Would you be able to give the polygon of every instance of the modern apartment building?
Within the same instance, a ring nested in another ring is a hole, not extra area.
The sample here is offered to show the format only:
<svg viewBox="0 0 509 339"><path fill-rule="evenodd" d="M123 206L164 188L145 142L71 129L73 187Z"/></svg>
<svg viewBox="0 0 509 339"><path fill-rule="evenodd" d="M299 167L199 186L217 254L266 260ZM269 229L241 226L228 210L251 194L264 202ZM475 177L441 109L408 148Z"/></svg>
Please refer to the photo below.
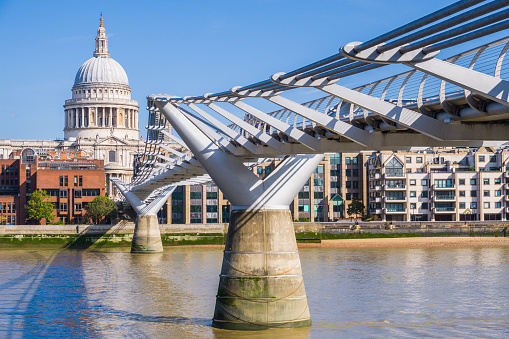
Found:
<svg viewBox="0 0 509 339"><path fill-rule="evenodd" d="M295 198L290 207L294 220L311 221L334 221L347 217L346 212L349 204L353 198L360 198L367 207L367 187L364 183L366 179L365 164L370 154L365 153L326 154L323 160ZM164 208L159 214L160 223L188 224L193 223L225 223L229 222L231 208L227 198L214 183L210 183L206 185L182 186L177 188ZM262 178L268 176L276 167L282 159L272 159L274 160L251 166L253 172Z"/></svg>
<svg viewBox="0 0 509 339"><path fill-rule="evenodd" d="M464 149L440 149L412 152L378 152L369 157L367 166L369 187L369 212L375 219L387 221L452 221L475 220L506 220L509 216L509 154L507 150L482 147L474 150Z"/></svg>

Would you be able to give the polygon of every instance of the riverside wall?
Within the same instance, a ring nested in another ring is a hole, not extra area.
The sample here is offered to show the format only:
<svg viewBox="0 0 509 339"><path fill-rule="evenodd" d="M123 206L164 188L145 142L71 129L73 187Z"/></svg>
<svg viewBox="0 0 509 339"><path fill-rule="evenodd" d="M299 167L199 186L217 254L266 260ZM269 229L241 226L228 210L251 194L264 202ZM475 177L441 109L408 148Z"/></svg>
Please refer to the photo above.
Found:
<svg viewBox="0 0 509 339"><path fill-rule="evenodd" d="M294 226L298 241L315 240L337 236L367 233L373 234L402 236L406 233L433 236L447 235L465 236L502 235L504 228L509 232L509 221L477 222L464 223L460 222L396 222L392 223L343 221L331 223L294 222ZM89 248L95 246L131 246L135 225L127 222L114 225L0 225L0 247L11 247L17 244L22 245L60 245L66 248ZM229 224L162 224L160 228L162 241L164 246L181 245L224 245Z"/></svg>

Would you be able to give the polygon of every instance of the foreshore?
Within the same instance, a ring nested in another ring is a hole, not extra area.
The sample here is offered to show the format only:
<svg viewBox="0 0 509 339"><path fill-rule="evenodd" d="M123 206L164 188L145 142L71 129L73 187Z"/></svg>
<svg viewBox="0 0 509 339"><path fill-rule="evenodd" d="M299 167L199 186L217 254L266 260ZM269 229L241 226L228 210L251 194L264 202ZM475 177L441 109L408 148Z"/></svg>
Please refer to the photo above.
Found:
<svg viewBox="0 0 509 339"><path fill-rule="evenodd" d="M320 247L343 248L353 248L390 247L460 247L483 246L509 246L509 237L465 237L445 236L443 237L436 236L432 237L412 237L390 238L349 239L343 239L323 240L319 243L300 243L298 247Z"/></svg>

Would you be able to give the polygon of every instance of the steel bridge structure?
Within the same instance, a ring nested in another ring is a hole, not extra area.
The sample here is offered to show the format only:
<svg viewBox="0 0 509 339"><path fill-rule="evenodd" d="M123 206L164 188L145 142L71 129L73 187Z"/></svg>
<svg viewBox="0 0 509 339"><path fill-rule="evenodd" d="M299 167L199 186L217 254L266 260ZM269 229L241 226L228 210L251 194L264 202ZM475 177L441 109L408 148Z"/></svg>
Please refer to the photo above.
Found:
<svg viewBox="0 0 509 339"><path fill-rule="evenodd" d="M219 93L181 97L157 94L147 97L150 122L147 128L153 137L149 138L139 172L129 185L113 178L115 184L138 215L132 251L149 252L162 251L157 220L152 219L176 186L214 181L232 203L232 214L226 243L213 323L216 327L234 329L307 326L311 323L296 243L288 206L326 153L406 149L413 147L455 146L475 147L509 140L509 62L505 58L509 48L509 38L500 39L445 59L438 58L441 51L509 28L509 1L463 0L459 1L410 23L366 42L350 42L341 47L338 53L287 73L277 73L260 82L245 86L237 86ZM342 85L341 79L392 64L405 65L406 72L353 88ZM280 165L263 180L252 173L248 165L273 157L285 158ZM304 104L288 99L286 92L301 88L313 88L323 95ZM265 112L255 103L267 101L282 108L276 111ZM178 137L167 131L168 123L178 133Z"/></svg>

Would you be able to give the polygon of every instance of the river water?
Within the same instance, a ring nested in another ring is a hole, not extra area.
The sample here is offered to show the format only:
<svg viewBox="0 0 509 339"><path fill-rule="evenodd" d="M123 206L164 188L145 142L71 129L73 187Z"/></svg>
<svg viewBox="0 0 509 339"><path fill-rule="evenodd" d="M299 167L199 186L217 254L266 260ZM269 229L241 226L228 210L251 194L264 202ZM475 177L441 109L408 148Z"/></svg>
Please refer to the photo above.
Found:
<svg viewBox="0 0 509 339"><path fill-rule="evenodd" d="M268 330L256 332L241 332L213 329L211 325L222 255L221 248L198 248L172 247L157 255L137 255L126 252L107 252L56 250L0 250L0 338L34 338L49 337L102 338L309 338L356 337L509 337L509 247L423 248L304 248L300 250L305 282L313 324L310 328Z"/></svg>

